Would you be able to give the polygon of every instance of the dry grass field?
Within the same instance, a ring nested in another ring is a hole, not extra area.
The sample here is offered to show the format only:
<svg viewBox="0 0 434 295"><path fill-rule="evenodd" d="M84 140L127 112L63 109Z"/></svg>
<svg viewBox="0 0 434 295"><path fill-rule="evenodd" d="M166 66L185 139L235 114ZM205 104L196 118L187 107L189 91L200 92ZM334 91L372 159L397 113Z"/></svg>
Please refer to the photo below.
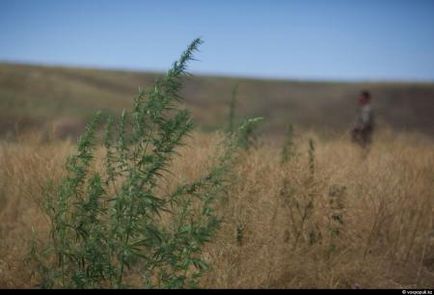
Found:
<svg viewBox="0 0 434 295"><path fill-rule="evenodd" d="M256 148L242 152L235 165L232 179L227 196L219 202L217 211L222 218L222 223L217 235L206 247L204 257L211 267L199 284L204 288L434 288L434 226L433 222L434 186L434 144L431 138L415 133L399 133L381 129L375 135L374 142L367 156L351 143L344 132L332 138L322 138L311 132L301 132L296 129L294 151L288 162L281 164L281 142L262 136ZM42 243L46 240L50 224L41 209L44 185L48 179L60 179L64 174L65 160L75 146L69 141L41 141L38 134L33 133L12 141L0 143L0 282L0 288L34 288L39 286L36 269L26 261L32 235ZM195 132L186 142L172 162L169 170L173 172L164 183L168 188L183 180L196 178L210 167L212 157L218 150L221 134ZM314 140L315 149L309 158L309 138Z"/></svg>
<svg viewBox="0 0 434 295"><path fill-rule="evenodd" d="M199 179L217 167L217 155L234 153L234 160L220 177L206 179L217 193L208 190L187 192L185 202L199 195L204 201L219 196L214 206L221 223L216 235L210 227L203 226L211 238L200 252L189 252L190 242L178 238L178 234L194 239L194 219L212 215L210 207L196 203L174 206L170 214L152 217L143 213L144 227L135 227L136 233L151 223L173 226L175 239L160 239L158 248L174 242L170 267L191 259L181 270L184 276L190 275L192 255L200 255L209 266L197 285L203 288L434 288L434 139L433 110L434 86L428 83L359 83L280 81L214 77L197 77L185 80L181 95L186 99L180 104L190 110L197 129L178 146L176 135L190 129L190 117L169 116L172 105L160 108L171 95L172 80L164 80L148 98L151 103L140 105L136 99L131 134L147 130L140 136L156 136L152 141L140 141L133 153L121 154L118 169L130 169L128 176L122 171L105 191L92 182L84 198L82 184L90 182L90 175L83 176L81 184L61 187L54 193L48 183L56 185L75 178L67 178L66 160L77 148L75 139L84 128L84 123L97 110L117 115L131 104L138 85L150 86L159 74L0 64L0 288L32 288L66 286L63 257L71 257L68 271L83 277L72 277L72 286L118 286L145 287L135 265L124 272L124 260L132 226L136 204L145 205L148 196L168 196L182 185ZM351 143L348 132L356 110L355 101L360 89L368 89L373 94L377 123L373 143L367 151ZM242 118L260 116L265 119L256 131L257 141L245 150L238 140L238 148L233 150L222 144L228 126L238 125ZM60 237L67 237L60 255L46 258L47 265L62 267L63 281L42 271L30 251L36 242L39 250L58 241ZM98 238L86 231L83 240L61 228L62 235L54 238L56 226L74 228L75 221L94 225ZM94 277L87 266L98 261L89 249L104 249L112 261L104 260L104 268ZM138 186L130 181L134 170L145 182L143 163L152 158L157 170L150 169L149 187ZM108 167L104 145L97 145L94 161L90 167L98 172ZM46 215L47 190L56 198L64 200L63 207L50 207L60 218ZM282 161L284 127L290 122L295 129L290 146L286 145L286 161ZM118 282L108 281L112 265L122 265ZM124 137L129 131L119 127L118 147L129 150ZM148 281L169 282L174 277L151 273ZM139 235L151 255L140 262L152 260L154 244L146 244L147 233ZM96 197L108 198L94 204L96 209L86 207L94 188ZM230 92L238 84L238 95L229 117ZM159 165L168 158L171 144L178 147L168 167ZM121 200L105 211L97 208L107 201ZM167 219L172 215L181 219L179 229ZM75 161L69 171L78 175L83 172ZM92 211L94 223L82 218ZM153 201L143 212L155 209ZM186 211L189 220L178 217ZM122 211L124 200L130 211ZM131 162L122 167L121 159ZM98 241L91 246L86 239ZM184 225L190 228L185 236ZM137 158L142 153L148 157ZM94 245L110 245L103 248Z"/></svg>

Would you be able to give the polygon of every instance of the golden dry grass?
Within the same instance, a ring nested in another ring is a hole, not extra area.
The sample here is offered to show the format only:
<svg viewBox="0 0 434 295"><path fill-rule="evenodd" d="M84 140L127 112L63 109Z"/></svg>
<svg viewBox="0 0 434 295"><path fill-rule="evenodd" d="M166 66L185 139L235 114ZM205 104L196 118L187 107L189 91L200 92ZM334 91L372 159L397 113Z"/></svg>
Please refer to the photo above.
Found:
<svg viewBox="0 0 434 295"><path fill-rule="evenodd" d="M377 134L370 152L365 158L358 147L351 144L346 137L320 140L313 132L296 136L296 154L288 163L281 165L280 157L281 147L277 141L265 140L255 149L242 153L234 169L228 195L217 205L223 219L222 226L214 240L206 246L205 257L212 269L202 278L201 287L210 288L434 288L433 260L434 143L417 135L382 132ZM70 142L54 142L41 144L36 136L13 143L0 143L0 288L34 288L37 284L33 269L24 263L33 226L42 241L49 231L49 222L40 209L44 183L50 178L58 179L62 176L65 159L74 147ZM200 176L210 167L222 135L195 133L180 151L180 157L175 158L171 169L173 173L165 182L168 190L179 181L190 180ZM308 137L315 140L315 170L312 178L308 163ZM313 200L311 214L301 218L309 204L309 200ZM332 213L342 217L342 225L332 219ZM339 228L339 235L333 235L333 229Z"/></svg>

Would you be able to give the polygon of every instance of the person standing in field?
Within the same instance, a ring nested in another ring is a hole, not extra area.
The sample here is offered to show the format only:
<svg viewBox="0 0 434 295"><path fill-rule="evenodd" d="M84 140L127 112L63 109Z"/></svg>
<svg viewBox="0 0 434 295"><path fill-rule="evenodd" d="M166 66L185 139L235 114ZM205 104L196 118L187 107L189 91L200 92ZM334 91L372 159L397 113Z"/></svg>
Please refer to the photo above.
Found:
<svg viewBox="0 0 434 295"><path fill-rule="evenodd" d="M372 141L372 136L374 129L374 114L371 103L371 94L367 91L362 91L358 99L359 108L357 117L353 128L351 134L352 141L358 144L364 148L368 147Z"/></svg>

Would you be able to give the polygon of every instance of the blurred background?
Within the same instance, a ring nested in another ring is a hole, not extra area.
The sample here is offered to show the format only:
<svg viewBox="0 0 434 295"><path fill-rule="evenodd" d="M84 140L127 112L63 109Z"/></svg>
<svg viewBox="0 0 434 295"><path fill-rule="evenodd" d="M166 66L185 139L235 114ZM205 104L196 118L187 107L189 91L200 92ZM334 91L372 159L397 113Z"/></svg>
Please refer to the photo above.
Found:
<svg viewBox="0 0 434 295"><path fill-rule="evenodd" d="M226 125L233 88L238 85L237 119L247 116L262 116L266 119L262 131L268 134L281 134L289 122L301 129L309 129L328 134L342 134L351 128L357 109L357 98L361 90L370 90L379 126L420 133L434 138L434 1L429 0L301 1L142 1L135 0L111 1L0 0L0 138L13 138L18 134L36 130L48 132L57 126L62 126L56 137L78 134L91 114L100 109L118 113L129 106L139 86L149 86L173 63L193 38L200 37L205 41L189 69L194 75L186 81L183 96L200 129L211 130Z"/></svg>

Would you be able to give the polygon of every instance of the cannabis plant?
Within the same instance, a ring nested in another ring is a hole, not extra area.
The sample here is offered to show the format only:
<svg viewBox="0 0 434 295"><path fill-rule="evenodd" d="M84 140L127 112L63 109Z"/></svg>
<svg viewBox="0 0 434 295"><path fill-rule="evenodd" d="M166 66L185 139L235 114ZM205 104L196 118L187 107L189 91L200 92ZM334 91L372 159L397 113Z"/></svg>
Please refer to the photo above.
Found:
<svg viewBox="0 0 434 295"><path fill-rule="evenodd" d="M160 187L169 171L169 164L182 140L194 128L189 112L179 107L182 80L186 75L187 64L202 41L196 38L164 77L160 78L150 90L140 89L130 110L124 110L119 118L99 113L93 118L80 138L75 153L68 159L66 167L67 175L61 182L50 189L45 201L45 208L51 222L50 242L34 256L42 266L40 275L42 287L95 288L115 288L128 287L130 281L135 281L134 286L165 288L196 287L204 271L208 270L208 265L201 255L205 243L211 240L219 224L219 219L214 207L216 201L225 190L225 176L230 165L233 144L226 144L227 151L223 152L217 163L201 178L189 183L183 183L171 192L163 193ZM100 137L98 131L104 125L104 134Z"/></svg>
<svg viewBox="0 0 434 295"><path fill-rule="evenodd" d="M235 129L235 112L237 100L238 86L238 84L233 88L232 93L231 100L229 106L229 122L228 131L229 133L233 133Z"/></svg>
<svg viewBox="0 0 434 295"><path fill-rule="evenodd" d="M243 149L247 150L251 147L256 144L257 140L257 136L256 136L255 132L259 124L263 121L263 117L253 117L255 118L250 118L244 119L240 126L237 130L236 139L239 147Z"/></svg>
<svg viewBox="0 0 434 295"><path fill-rule="evenodd" d="M288 124L285 140L282 148L281 157L281 163L283 164L288 162L294 155L294 143L293 136L294 138L293 126L290 124Z"/></svg>

